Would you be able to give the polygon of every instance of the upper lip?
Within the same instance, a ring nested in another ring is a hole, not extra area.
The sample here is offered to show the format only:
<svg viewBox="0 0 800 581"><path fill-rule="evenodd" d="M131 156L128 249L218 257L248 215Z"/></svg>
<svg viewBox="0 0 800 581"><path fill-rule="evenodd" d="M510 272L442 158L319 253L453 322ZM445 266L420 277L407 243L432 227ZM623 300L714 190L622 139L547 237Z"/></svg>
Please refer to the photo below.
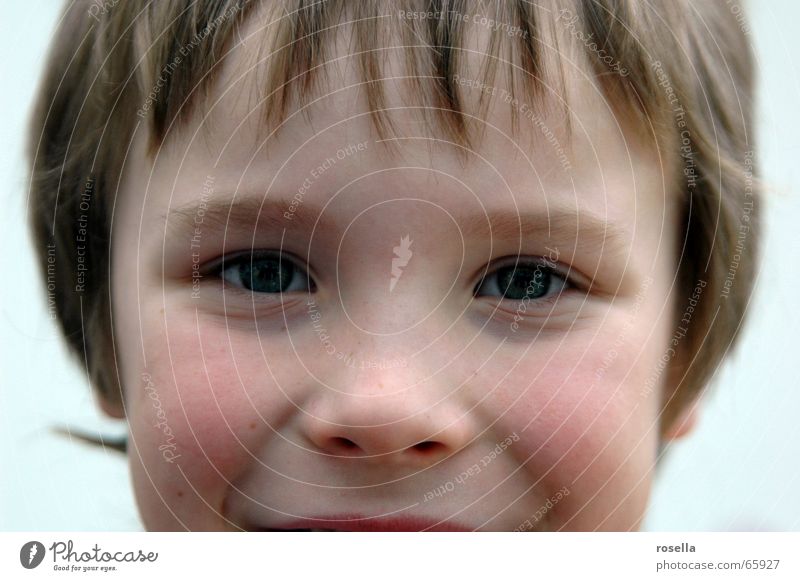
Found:
<svg viewBox="0 0 800 581"><path fill-rule="evenodd" d="M350 514L352 515L340 515L305 517L283 522L269 527L262 527L258 530L267 531L300 531L309 530L320 531L375 532L407 532L424 531L451 532L470 531L471 529L454 522L413 516L393 517L385 518Z"/></svg>

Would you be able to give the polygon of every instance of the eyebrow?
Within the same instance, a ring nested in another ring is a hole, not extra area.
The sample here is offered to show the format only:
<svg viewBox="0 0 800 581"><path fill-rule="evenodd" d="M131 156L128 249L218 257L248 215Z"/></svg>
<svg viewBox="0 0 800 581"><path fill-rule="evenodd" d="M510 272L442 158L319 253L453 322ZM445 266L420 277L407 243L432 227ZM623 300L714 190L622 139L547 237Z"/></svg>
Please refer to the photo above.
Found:
<svg viewBox="0 0 800 581"><path fill-rule="evenodd" d="M220 231L228 229L271 230L281 231L285 228L291 230L313 231L321 236L335 233L338 229L336 222L321 214L320 209L290 198L264 198L248 196L226 200L212 200L205 202L194 202L169 209L162 217L162 222L166 224L166 233L168 238L178 238L191 236L196 227Z"/></svg>
<svg viewBox="0 0 800 581"><path fill-rule="evenodd" d="M621 247L629 236L625 229L604 217L589 211L577 211L569 209L551 208L545 213L505 210L464 217L458 224L464 238L485 237L504 241L531 238L553 240L565 245L574 240L582 245L615 248Z"/></svg>
<svg viewBox="0 0 800 581"><path fill-rule="evenodd" d="M557 245L595 248L604 252L623 249L630 234L626 229L605 217L586 210L581 211L565 208L549 208L546 213L506 209L455 217L461 235L464 239L485 238L500 241L524 240L530 238L549 241ZM264 198L249 196L239 198L190 203L170 209L161 219L166 222L167 237L190 237L197 226L222 231L229 229L288 230L314 232L315 236L334 236L342 231L338 222L322 214L322 208L286 197ZM201 225L196 222L199 217L203 218Z"/></svg>

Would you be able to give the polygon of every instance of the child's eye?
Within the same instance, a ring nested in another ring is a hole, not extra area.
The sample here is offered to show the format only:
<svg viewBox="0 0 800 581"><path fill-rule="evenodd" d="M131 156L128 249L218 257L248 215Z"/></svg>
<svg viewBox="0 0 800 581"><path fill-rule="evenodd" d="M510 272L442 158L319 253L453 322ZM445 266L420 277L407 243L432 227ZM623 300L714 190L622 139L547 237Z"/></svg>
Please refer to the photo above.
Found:
<svg viewBox="0 0 800 581"><path fill-rule="evenodd" d="M243 254L224 261L218 272L225 283L257 293L283 293L299 291L310 292L315 285L308 274L293 261L280 253L256 252Z"/></svg>
<svg viewBox="0 0 800 581"><path fill-rule="evenodd" d="M498 268L484 277L477 285L474 292L475 296L499 296L505 299L519 301L527 297L530 300L542 299L561 293L570 283L552 267L540 262L518 262Z"/></svg>

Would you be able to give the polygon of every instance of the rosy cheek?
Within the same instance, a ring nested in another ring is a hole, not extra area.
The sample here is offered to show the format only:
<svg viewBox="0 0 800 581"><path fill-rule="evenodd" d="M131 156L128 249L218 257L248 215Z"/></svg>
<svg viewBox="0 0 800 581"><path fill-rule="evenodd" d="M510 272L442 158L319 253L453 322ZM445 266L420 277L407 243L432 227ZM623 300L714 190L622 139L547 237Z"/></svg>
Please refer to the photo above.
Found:
<svg viewBox="0 0 800 581"><path fill-rule="evenodd" d="M608 337L582 341L580 334L574 334L569 345L552 348L543 342L519 363L517 368L504 384L501 400L507 405L516 400L502 420L506 430L516 430L520 437L520 446L514 446L517 461L526 463L527 468L541 483L541 490L557 490L565 486L583 490L587 498L593 496L605 482L621 477L639 479L652 461L655 439L648 429L655 417L652 400L642 395L640 388L649 369L645 363L636 363L634 342L627 342L611 352L614 334L609 332ZM513 363L510 359L500 366L506 369ZM608 490L603 493L615 495L618 491ZM628 491L630 483L621 485Z"/></svg>
<svg viewBox="0 0 800 581"><path fill-rule="evenodd" d="M269 389L270 376L257 342L227 333L224 327L208 326L202 328L199 336L194 318L172 316L166 332L155 332L145 338L147 365L135 386L138 392L133 402L131 420L133 434L144 459L146 469L180 469L199 492L222 486L235 479L239 471L251 463L264 429L276 420L269 411L279 409L271 400L277 390Z"/></svg>

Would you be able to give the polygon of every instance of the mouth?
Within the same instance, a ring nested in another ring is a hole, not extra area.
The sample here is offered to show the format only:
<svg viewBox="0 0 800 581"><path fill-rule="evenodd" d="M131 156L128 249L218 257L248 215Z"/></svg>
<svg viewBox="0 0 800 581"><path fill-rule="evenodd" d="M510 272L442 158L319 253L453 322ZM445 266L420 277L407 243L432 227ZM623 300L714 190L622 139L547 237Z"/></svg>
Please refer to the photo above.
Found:
<svg viewBox="0 0 800 581"><path fill-rule="evenodd" d="M361 515L336 515L332 516L318 516L298 519L282 523L274 527L256 527L250 530L269 532L423 532L465 532L473 530L457 523L450 521L444 521L414 517L390 518L369 517Z"/></svg>

